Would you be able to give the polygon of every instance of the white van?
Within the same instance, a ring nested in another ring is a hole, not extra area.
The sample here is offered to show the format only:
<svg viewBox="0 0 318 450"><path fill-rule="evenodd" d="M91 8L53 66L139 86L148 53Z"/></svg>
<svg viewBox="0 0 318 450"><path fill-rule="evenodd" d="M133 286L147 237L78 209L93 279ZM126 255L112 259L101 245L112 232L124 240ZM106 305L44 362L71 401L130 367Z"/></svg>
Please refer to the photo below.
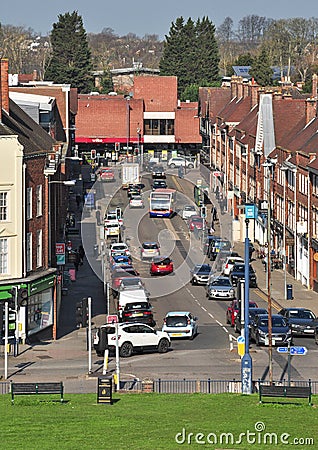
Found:
<svg viewBox="0 0 318 450"><path fill-rule="evenodd" d="M148 302L149 300L149 293L144 290L146 289L141 288L139 289L127 290L121 291L119 292L118 303L118 313L120 318L122 315L122 311L127 303L144 302Z"/></svg>

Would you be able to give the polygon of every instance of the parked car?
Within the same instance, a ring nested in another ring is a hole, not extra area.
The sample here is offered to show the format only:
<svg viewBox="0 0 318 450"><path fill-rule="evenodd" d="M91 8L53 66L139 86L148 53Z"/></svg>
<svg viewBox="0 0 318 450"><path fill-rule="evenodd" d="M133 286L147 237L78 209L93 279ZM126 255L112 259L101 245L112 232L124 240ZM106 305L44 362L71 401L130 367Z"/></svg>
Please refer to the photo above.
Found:
<svg viewBox="0 0 318 450"><path fill-rule="evenodd" d="M150 274L153 275L165 275L173 273L174 268L173 263L173 261L168 257L156 256L158 257L154 257L150 267Z"/></svg>
<svg viewBox="0 0 318 450"><path fill-rule="evenodd" d="M292 342L292 332L287 320L282 316L278 314L273 314L271 320L272 318L272 346L278 345L291 344ZM250 333L251 340L255 341L257 346L264 345L269 345L268 338L268 328L269 318L268 314L261 314L256 316L254 320L251 324Z"/></svg>
<svg viewBox="0 0 318 450"><path fill-rule="evenodd" d="M158 331L146 324L142 323L118 323L118 339L119 353L121 357L130 357L134 352L153 351L157 351L160 353L166 353L171 345L170 337L166 332ZM106 331L108 338L109 351L115 351L116 343L116 332L114 324L107 324L102 326ZM98 348L99 337L99 333L96 333L94 340L94 349Z"/></svg>
<svg viewBox="0 0 318 450"><path fill-rule="evenodd" d="M234 299L235 295L235 291L228 277L218 276L211 279L211 281L207 284L206 289L206 295L209 300L218 298L223 299Z"/></svg>
<svg viewBox="0 0 318 450"><path fill-rule="evenodd" d="M155 179L153 182L152 186L152 190L161 189L165 189L167 188L167 184L165 180L159 179Z"/></svg>
<svg viewBox="0 0 318 450"><path fill-rule="evenodd" d="M192 216L198 214L197 211L196 207L193 205L185 205L182 210L181 215L182 219L187 220Z"/></svg>
<svg viewBox="0 0 318 450"><path fill-rule="evenodd" d="M249 327L250 329L251 323L255 318L256 315L262 314L266 314L269 312L264 308L249 308ZM241 310L239 310L235 318L234 329L235 332L240 333L242 328L241 317Z"/></svg>
<svg viewBox="0 0 318 450"><path fill-rule="evenodd" d="M231 271L231 270L235 264L239 263L244 264L244 259L240 257L227 257L224 263L223 264L222 271L225 276L229 276Z"/></svg>
<svg viewBox="0 0 318 450"><path fill-rule="evenodd" d="M217 255L217 257L215 265L216 270L221 272L223 270L223 266L225 262L228 257L240 257L240 255L236 252L229 250L220 250Z"/></svg>
<svg viewBox="0 0 318 450"><path fill-rule="evenodd" d="M202 285L206 285L210 276L212 273L212 267L208 264L196 264L190 271L190 281L192 285L197 285L201 284Z"/></svg>
<svg viewBox="0 0 318 450"><path fill-rule="evenodd" d="M165 171L163 167L164 166L154 166L152 169L152 177L155 178L166 178Z"/></svg>
<svg viewBox="0 0 318 450"><path fill-rule="evenodd" d="M314 336L315 329L318 325L318 320L315 314L310 310L306 308L300 307L295 308L289 307L291 308L285 308L281 309L278 313L279 314L286 318L288 322L291 327L292 335L310 336Z"/></svg>
<svg viewBox="0 0 318 450"><path fill-rule="evenodd" d="M156 325L153 314L151 304L148 302L137 302L131 303L127 303L123 309L121 318L122 322L135 322L144 323L149 325L153 327Z"/></svg>
<svg viewBox="0 0 318 450"><path fill-rule="evenodd" d="M152 259L156 256L160 256L160 246L158 242L154 242L148 241L147 242L143 242L141 248L141 260Z"/></svg>
<svg viewBox="0 0 318 450"><path fill-rule="evenodd" d="M230 303L227 308L226 315L226 323L231 325L233 328L235 323L235 319L240 310L240 301L236 299L235 299L230 302ZM253 301L249 301L249 308L258 308L258 307L257 303Z"/></svg>
<svg viewBox="0 0 318 450"><path fill-rule="evenodd" d="M174 157L170 159L167 164L169 168L174 169L172 168L179 167L183 167L192 168L194 167L194 163L193 162L181 157Z"/></svg>
<svg viewBox="0 0 318 450"><path fill-rule="evenodd" d="M144 208L144 203L141 195L137 194L139 195L132 195L129 201L129 208Z"/></svg>
<svg viewBox="0 0 318 450"><path fill-rule="evenodd" d="M240 279L245 279L245 264L240 263L236 263L231 269L229 277L233 286L237 286ZM252 266L250 264L249 269L249 286L253 288L257 288L257 279L256 274Z"/></svg>
<svg viewBox="0 0 318 450"><path fill-rule="evenodd" d="M110 257L112 257L116 255L120 255L131 256L130 253L128 246L124 243L112 243L110 247Z"/></svg>
<svg viewBox="0 0 318 450"><path fill-rule="evenodd" d="M191 340L197 335L198 331L197 317L193 316L193 314L188 311L171 311L173 312L168 312L164 319L162 331L167 333L171 338L187 337Z"/></svg>
<svg viewBox="0 0 318 450"><path fill-rule="evenodd" d="M194 215L189 218L187 224L188 222L189 231L192 232L196 230L201 231L205 227L206 230L207 228L207 224L205 219L198 215Z"/></svg>

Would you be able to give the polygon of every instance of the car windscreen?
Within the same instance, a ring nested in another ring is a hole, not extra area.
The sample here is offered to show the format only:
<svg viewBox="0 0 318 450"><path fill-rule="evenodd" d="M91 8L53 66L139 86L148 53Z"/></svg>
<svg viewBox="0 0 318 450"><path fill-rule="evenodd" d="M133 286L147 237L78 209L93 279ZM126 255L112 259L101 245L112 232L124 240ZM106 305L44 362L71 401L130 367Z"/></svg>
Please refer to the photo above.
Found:
<svg viewBox="0 0 318 450"><path fill-rule="evenodd" d="M166 259L159 260L155 260L154 263L156 265L166 265L170 264L171 260L168 258L164 258Z"/></svg>
<svg viewBox="0 0 318 450"><path fill-rule="evenodd" d="M157 249L158 247L159 246L155 243L143 243L143 245L142 245L144 249Z"/></svg>
<svg viewBox="0 0 318 450"><path fill-rule="evenodd" d="M188 320L186 316L171 316L166 318L166 325L172 327L183 327L187 326L188 322Z"/></svg>
<svg viewBox="0 0 318 450"><path fill-rule="evenodd" d="M222 286L231 287L231 283L229 279L218 279L214 280L211 284L213 286Z"/></svg>
<svg viewBox="0 0 318 450"><path fill-rule="evenodd" d="M138 302L140 303L136 303L126 304L124 310L133 310L146 309L150 309L150 304L147 302Z"/></svg>

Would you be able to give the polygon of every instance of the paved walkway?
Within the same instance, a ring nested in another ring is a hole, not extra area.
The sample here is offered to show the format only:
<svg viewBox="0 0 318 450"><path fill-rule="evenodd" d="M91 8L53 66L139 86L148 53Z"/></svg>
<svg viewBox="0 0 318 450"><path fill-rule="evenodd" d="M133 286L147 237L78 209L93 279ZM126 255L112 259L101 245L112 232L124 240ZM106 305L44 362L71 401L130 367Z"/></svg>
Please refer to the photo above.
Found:
<svg viewBox="0 0 318 450"><path fill-rule="evenodd" d="M285 274L284 270L274 269L271 273L270 280L271 296L274 308L278 310L284 307L305 307L312 310L318 317L318 293L308 289L288 273ZM232 241L232 217L229 211L221 214L220 206L213 192L210 192L210 198L217 209L220 220L220 224L215 228L216 234L220 232L222 237L225 237ZM261 259L256 259L254 253L252 261L252 264L257 274L258 286L267 296L267 274L264 269ZM185 178L195 184L198 179L205 179L196 168L187 174ZM291 284L293 289L293 300L285 300L285 275L286 277L286 284ZM240 255L244 256L244 242L236 242L234 244L234 248ZM208 172L205 181L206 185L209 185L209 181L207 178Z"/></svg>
<svg viewBox="0 0 318 450"><path fill-rule="evenodd" d="M88 375L88 353L86 349L86 330L76 328L75 318L76 304L81 298L90 296L94 299L93 308L93 316L94 326L98 326L105 322L106 307L102 284L91 268L86 259L77 273L76 281L70 285L67 296L63 296L58 331L58 340L54 341L40 342L34 345L20 346L20 354L17 358L9 357L9 380L22 381L39 381L39 379L49 381L64 381L66 392L96 392L96 372L100 366L92 366L92 374ZM292 277L286 273L287 283L293 286L294 300L284 300L284 271L275 269L271 274L271 295L273 299L273 306L277 308L288 306L303 306L309 308L318 315L318 293L308 290ZM232 217L227 213L221 214L219 206L212 192L211 198L218 210L220 220L215 232L231 239ZM252 262L257 274L259 288L267 295L266 276L261 260L255 258ZM75 191L71 199L70 210L75 212L77 222L80 227L81 212L75 203ZM198 170L192 170L186 175L186 179L196 184L197 179L202 178ZM244 256L244 242L235 242L234 247L240 254ZM72 240L74 248L78 248L81 242L81 236L74 236ZM93 247L87 250L90 258L95 257ZM31 366L34 370L28 370Z"/></svg>

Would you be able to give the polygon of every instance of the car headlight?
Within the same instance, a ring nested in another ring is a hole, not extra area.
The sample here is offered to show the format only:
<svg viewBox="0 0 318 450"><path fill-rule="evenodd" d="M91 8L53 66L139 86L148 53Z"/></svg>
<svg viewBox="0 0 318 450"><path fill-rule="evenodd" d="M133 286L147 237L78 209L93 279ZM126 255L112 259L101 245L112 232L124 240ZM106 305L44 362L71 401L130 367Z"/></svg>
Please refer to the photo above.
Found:
<svg viewBox="0 0 318 450"><path fill-rule="evenodd" d="M266 332L264 332L264 331L259 329L258 332L259 330L259 335L264 336L266 336Z"/></svg>
<svg viewBox="0 0 318 450"><path fill-rule="evenodd" d="M230 289L229 293L232 294L236 293L235 292L234 289Z"/></svg>
<svg viewBox="0 0 318 450"><path fill-rule="evenodd" d="M291 327L294 328L302 328L302 326L298 324L291 324Z"/></svg>

